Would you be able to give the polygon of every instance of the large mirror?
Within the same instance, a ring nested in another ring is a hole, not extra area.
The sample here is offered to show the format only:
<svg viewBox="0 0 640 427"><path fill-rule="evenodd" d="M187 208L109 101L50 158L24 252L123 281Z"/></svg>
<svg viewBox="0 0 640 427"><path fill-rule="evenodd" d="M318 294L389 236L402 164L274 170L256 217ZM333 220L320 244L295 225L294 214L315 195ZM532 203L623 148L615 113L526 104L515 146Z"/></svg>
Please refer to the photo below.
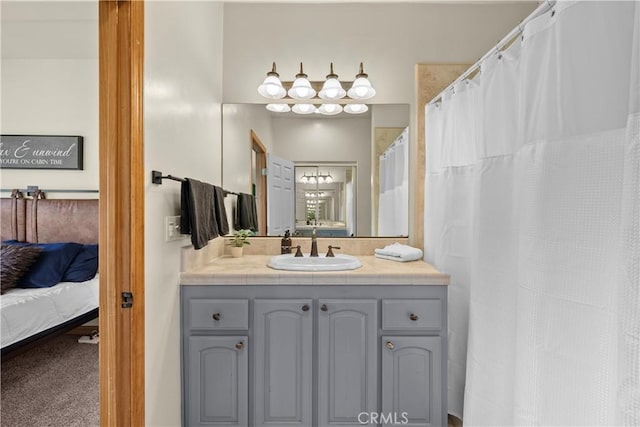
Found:
<svg viewBox="0 0 640 427"><path fill-rule="evenodd" d="M344 113L332 116L269 112L262 104L224 104L222 127L222 183L225 190L255 195L258 228L255 233L260 236L281 236L287 229L294 235L307 236L315 226L319 236L333 237L406 236L408 232L408 200L409 104L370 105L366 113L356 115ZM235 212L234 197L228 197L228 212Z"/></svg>

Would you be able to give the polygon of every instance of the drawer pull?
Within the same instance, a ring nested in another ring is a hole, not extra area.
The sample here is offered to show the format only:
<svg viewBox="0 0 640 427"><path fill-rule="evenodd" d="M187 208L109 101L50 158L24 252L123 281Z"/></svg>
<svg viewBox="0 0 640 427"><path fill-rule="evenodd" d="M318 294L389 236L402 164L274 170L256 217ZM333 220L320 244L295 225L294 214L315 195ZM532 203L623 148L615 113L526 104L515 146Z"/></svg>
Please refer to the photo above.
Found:
<svg viewBox="0 0 640 427"><path fill-rule="evenodd" d="M238 342L235 346L236 349L241 350L244 348L244 344L241 340L240 342Z"/></svg>
<svg viewBox="0 0 640 427"><path fill-rule="evenodd" d="M302 307L302 311L305 311L303 312L309 311L310 308L308 304L304 304Z"/></svg>
<svg viewBox="0 0 640 427"><path fill-rule="evenodd" d="M391 341L387 341L385 345L387 349L394 349L394 345Z"/></svg>
<svg viewBox="0 0 640 427"><path fill-rule="evenodd" d="M212 316L213 319L217 321L218 321L222 318L221 317L220 313L214 313Z"/></svg>
<svg viewBox="0 0 640 427"><path fill-rule="evenodd" d="M409 317L411 321L417 321L419 317L416 314L412 313L411 313Z"/></svg>
<svg viewBox="0 0 640 427"><path fill-rule="evenodd" d="M320 307L321 311L326 312L328 311L328 308L326 304L322 304L321 309Z"/></svg>

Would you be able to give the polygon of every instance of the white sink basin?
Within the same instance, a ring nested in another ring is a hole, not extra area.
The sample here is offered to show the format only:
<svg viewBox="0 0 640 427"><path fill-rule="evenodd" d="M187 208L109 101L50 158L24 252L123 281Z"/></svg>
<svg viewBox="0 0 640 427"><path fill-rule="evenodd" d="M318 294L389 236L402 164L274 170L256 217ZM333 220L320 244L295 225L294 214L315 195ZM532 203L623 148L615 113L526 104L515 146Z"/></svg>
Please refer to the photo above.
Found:
<svg viewBox="0 0 640 427"><path fill-rule="evenodd" d="M361 267L362 265L358 258L350 255L342 254L336 254L335 257L325 257L323 254L318 257L309 257L309 254L304 254L304 257L294 257L294 254L285 254L272 257L267 265L273 269L296 271L330 271L353 270Z"/></svg>

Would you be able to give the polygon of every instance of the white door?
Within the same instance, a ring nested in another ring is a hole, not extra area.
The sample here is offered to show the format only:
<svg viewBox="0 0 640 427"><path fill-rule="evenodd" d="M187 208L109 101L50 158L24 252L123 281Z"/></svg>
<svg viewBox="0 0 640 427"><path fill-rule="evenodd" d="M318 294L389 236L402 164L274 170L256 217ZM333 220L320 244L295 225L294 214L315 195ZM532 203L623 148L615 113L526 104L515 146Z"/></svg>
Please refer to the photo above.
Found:
<svg viewBox="0 0 640 427"><path fill-rule="evenodd" d="M267 236L276 236L283 235L288 228L293 234L295 227L295 203L294 180L294 166L293 162L268 153L267 158Z"/></svg>

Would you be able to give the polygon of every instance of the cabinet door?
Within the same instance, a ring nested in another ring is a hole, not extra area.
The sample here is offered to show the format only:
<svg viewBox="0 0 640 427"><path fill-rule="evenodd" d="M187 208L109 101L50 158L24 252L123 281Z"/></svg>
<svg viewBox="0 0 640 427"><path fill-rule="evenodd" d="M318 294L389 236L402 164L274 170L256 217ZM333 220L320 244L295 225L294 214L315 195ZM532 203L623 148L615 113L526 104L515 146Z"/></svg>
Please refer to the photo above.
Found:
<svg viewBox="0 0 640 427"><path fill-rule="evenodd" d="M390 414L400 420L408 419L408 426L440 426L443 418L442 409L441 337L410 337L386 336L382 340L382 414L386 416Z"/></svg>
<svg viewBox="0 0 640 427"><path fill-rule="evenodd" d="M191 336L189 342L187 397L185 402L186 414L186 425L193 426L210 426L215 425L248 426L248 369L247 336Z"/></svg>
<svg viewBox="0 0 640 427"><path fill-rule="evenodd" d="M312 426L312 420L312 300L256 300L254 306L253 330L255 342L254 351L254 423L256 427L280 425L297 426Z"/></svg>
<svg viewBox="0 0 640 427"><path fill-rule="evenodd" d="M320 300L318 318L318 416L319 426L348 426L359 425L358 414L377 412L377 329L377 300Z"/></svg>

